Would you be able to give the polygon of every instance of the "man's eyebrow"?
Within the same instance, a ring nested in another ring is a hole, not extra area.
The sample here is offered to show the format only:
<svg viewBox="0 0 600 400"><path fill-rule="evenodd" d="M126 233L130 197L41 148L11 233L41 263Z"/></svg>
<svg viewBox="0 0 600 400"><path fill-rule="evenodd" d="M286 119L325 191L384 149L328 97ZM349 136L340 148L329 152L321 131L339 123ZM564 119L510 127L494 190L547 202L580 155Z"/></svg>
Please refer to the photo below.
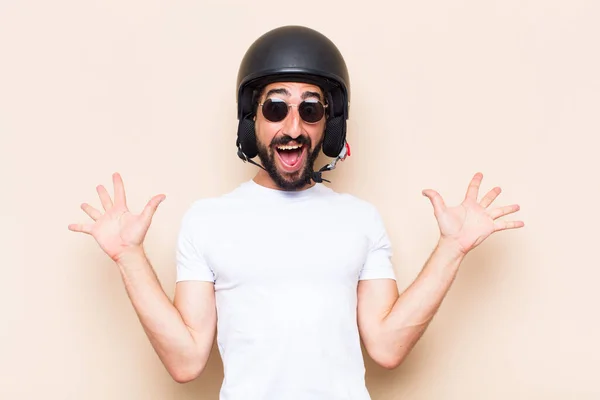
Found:
<svg viewBox="0 0 600 400"><path fill-rule="evenodd" d="M291 94L287 89L283 88L276 88L274 89L270 89L265 96L265 98L269 98L271 95L275 94L279 94L287 96L291 96ZM306 100L307 98L311 98L313 97L319 99L317 100L322 100L320 93L311 91L306 91L301 96L302 100Z"/></svg>
<svg viewBox="0 0 600 400"><path fill-rule="evenodd" d="M274 94L279 94L289 96L287 97L291 96L290 92L287 89L283 88L275 88L277 89L273 89L269 90L265 96L265 98L267 98Z"/></svg>
<svg viewBox="0 0 600 400"><path fill-rule="evenodd" d="M318 99L320 102L322 99L320 93L316 92L307 91L302 94L302 99L304 100L310 97L314 97Z"/></svg>

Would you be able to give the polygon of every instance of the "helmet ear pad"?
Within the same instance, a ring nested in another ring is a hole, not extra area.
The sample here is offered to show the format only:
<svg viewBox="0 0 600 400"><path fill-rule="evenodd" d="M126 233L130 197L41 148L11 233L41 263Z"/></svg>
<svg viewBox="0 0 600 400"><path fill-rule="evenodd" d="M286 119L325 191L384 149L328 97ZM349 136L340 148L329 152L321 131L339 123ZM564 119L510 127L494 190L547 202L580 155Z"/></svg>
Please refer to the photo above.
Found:
<svg viewBox="0 0 600 400"><path fill-rule="evenodd" d="M346 122L342 115L328 119L326 126L322 148L324 154L330 157L334 158L338 156L342 150L345 142L346 132Z"/></svg>
<svg viewBox="0 0 600 400"><path fill-rule="evenodd" d="M325 155L333 158L337 157L343 149L345 144L347 124L344 108L343 96L335 95L330 91L326 94L328 102L328 112L322 147L322 150ZM253 101L252 111L244 114L246 115L239 119L236 145L238 148L238 156L243 159L247 158L251 159L258 155L258 148L255 129L256 102ZM254 91L255 95L261 91Z"/></svg>
<svg viewBox="0 0 600 400"><path fill-rule="evenodd" d="M251 117L246 117L239 120L236 145L238 148L238 156L247 162L246 158L251 159L258 155L258 148L255 130L255 120Z"/></svg>
<svg viewBox="0 0 600 400"><path fill-rule="evenodd" d="M322 148L324 154L333 158L337 157L343 149L345 144L347 127L346 120L347 116L345 110L345 99L340 88L334 88L326 92L329 112L325 130Z"/></svg>
<svg viewBox="0 0 600 400"><path fill-rule="evenodd" d="M258 146L255 131L255 117L258 105L258 99L263 89L262 87L257 87L255 88L245 88L240 94L240 110L242 115L239 119L237 134L236 146L238 147L238 155L242 160L246 161L255 157L258 155Z"/></svg>

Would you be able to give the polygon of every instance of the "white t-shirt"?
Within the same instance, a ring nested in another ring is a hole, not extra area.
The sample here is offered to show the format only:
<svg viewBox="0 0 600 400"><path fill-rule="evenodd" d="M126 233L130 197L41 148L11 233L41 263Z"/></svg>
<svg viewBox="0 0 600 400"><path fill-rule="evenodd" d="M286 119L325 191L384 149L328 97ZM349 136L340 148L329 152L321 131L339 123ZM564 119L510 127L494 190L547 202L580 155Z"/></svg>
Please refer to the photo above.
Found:
<svg viewBox="0 0 600 400"><path fill-rule="evenodd" d="M320 183L304 191L289 192L266 188L250 180L223 196L195 201L183 218L177 249L177 281L196 280L214 282L218 317L217 328L217 343L224 367L224 379L220 393L220 400L370 400L365 384L363 361L357 324L357 284L360 279L396 279L391 263L390 242L379 214L373 205L350 195L338 193Z"/></svg>

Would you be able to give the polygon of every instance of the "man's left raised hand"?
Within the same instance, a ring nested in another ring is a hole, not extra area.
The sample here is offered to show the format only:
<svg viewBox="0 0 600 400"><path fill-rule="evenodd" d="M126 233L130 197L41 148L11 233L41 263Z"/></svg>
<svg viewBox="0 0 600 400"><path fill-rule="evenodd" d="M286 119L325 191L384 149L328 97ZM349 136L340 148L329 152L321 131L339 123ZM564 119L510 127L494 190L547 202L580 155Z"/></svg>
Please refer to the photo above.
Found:
<svg viewBox="0 0 600 400"><path fill-rule="evenodd" d="M437 220L440 231L440 242L449 243L456 246L458 251L464 255L480 244L493 233L508 229L520 228L524 226L524 221L511 221L497 220L501 217L516 212L521 208L518 204L499 207L489 207L501 192L499 187L492 188L478 203L478 195L483 175L478 172L473 177L468 187L465 198L459 206L447 207L440 194L434 190L430 189L423 190L422 194L430 199L434 209L434 214Z"/></svg>

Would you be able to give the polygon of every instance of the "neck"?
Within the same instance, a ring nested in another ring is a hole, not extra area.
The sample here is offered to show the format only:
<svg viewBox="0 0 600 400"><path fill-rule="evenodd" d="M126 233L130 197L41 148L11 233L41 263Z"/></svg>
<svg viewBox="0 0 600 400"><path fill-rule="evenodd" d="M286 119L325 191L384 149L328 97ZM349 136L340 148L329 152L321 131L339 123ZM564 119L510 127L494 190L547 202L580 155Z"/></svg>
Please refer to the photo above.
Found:
<svg viewBox="0 0 600 400"><path fill-rule="evenodd" d="M278 186L275 182L270 176L267 172L261 169L262 170L258 171L254 178L253 177L254 182L262 186L272 189L281 190L285 190ZM300 191L308 189L314 186L315 182L311 181L311 182L301 187L302 188L295 189L295 191Z"/></svg>

